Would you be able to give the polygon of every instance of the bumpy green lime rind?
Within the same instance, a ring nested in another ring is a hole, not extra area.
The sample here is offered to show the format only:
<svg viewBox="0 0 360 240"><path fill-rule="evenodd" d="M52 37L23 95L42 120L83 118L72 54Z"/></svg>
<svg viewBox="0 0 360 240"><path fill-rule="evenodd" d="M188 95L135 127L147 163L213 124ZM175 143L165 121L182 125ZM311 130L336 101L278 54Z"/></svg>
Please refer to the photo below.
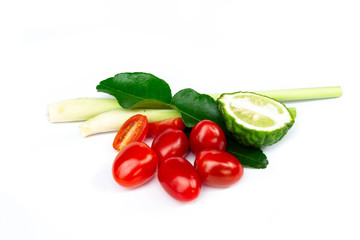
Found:
<svg viewBox="0 0 360 240"><path fill-rule="evenodd" d="M288 122L284 123L284 125L274 130L270 131L265 131L250 129L243 125L238 123L235 118L235 117L228 113L224 102L222 102L222 95L228 95L242 93L247 93L256 94L251 92L236 92L234 93L229 93L223 94L219 97L217 101L219 109L222 114L222 117L225 124L226 128L239 143L243 145L258 148L265 146L274 144L280 141L286 134L293 125L294 123L294 118L284 104L276 100L263 95L257 94L257 95L271 99L283 105L285 110L286 109L289 113L292 119Z"/></svg>

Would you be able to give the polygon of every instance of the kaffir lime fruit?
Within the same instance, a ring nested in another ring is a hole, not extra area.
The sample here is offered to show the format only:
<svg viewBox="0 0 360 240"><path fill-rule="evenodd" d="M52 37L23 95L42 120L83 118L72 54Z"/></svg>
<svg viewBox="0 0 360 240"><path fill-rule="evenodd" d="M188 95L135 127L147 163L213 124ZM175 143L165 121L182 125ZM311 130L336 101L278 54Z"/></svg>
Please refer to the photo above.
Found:
<svg viewBox="0 0 360 240"><path fill-rule="evenodd" d="M266 145L271 145L281 140L294 123L294 118L284 104L271 98L251 92L236 92L232 93L222 94L217 101L220 110L222 114L225 125L228 130L240 144L260 148Z"/></svg>

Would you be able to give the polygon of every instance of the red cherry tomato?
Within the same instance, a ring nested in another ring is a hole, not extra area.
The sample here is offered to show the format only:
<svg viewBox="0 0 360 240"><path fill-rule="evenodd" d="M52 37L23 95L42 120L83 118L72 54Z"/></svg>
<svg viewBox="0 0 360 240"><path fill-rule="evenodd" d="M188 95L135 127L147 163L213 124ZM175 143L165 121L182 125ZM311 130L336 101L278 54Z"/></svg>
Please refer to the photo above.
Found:
<svg viewBox="0 0 360 240"><path fill-rule="evenodd" d="M176 118L173 118L155 122L149 123L149 126L148 135L154 137L158 136L158 135L164 131L169 128L179 129L180 130L184 130L186 126L185 125L180 117Z"/></svg>
<svg viewBox="0 0 360 240"><path fill-rule="evenodd" d="M202 182L208 185L218 187L226 187L235 184L243 175L243 168L239 161L232 155L230 153L218 150L211 149L209 150L204 150L198 153L195 160L194 165L197 172Z"/></svg>
<svg viewBox="0 0 360 240"><path fill-rule="evenodd" d="M148 121L146 116L139 114L138 114L129 118L122 126L118 132L113 142L113 148L118 151L131 142L140 142L144 140L147 134L148 130Z"/></svg>
<svg viewBox="0 0 360 240"><path fill-rule="evenodd" d="M189 140L190 144L190 148L193 153L196 154L202 150L207 149L217 149L225 152L226 144L226 137L222 129L215 122L208 120L204 120L199 122L195 125L191 131Z"/></svg>
<svg viewBox="0 0 360 240"><path fill-rule="evenodd" d="M200 193L201 187L201 183L195 169L190 162L185 159L181 157L172 157L164 160L164 162L160 166L158 172L158 179L161 185L164 189L169 195L177 200L185 202L193 200L197 198Z"/></svg>
<svg viewBox="0 0 360 240"><path fill-rule="evenodd" d="M147 182L156 172L158 164L158 160L155 152L148 146L142 142L134 142L130 143L120 150L114 161L112 169L113 176L116 182L123 187L132 188L139 186Z"/></svg>
<svg viewBox="0 0 360 240"><path fill-rule="evenodd" d="M156 153L159 159L159 164L161 164L164 159L171 157L178 156L183 157L187 154L189 147L188 139L186 135L182 130L174 129L167 129L156 137L153 141L152 144L152 148Z"/></svg>

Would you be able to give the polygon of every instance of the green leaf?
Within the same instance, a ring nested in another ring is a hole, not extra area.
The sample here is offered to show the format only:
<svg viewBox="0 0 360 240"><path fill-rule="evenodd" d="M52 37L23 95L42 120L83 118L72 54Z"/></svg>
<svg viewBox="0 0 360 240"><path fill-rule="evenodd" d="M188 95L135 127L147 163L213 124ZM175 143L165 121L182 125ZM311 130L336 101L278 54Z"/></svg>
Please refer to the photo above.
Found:
<svg viewBox="0 0 360 240"><path fill-rule="evenodd" d="M223 123L221 118L221 114L219 110L216 102L213 98L206 94L201 94L192 89L188 88L178 91L174 96L171 104L175 106L176 110L178 110L181 114L182 118L184 122L187 127L192 127L200 121L205 119L213 121L217 123L221 128L225 130L225 127Z"/></svg>
<svg viewBox="0 0 360 240"><path fill-rule="evenodd" d="M107 93L115 97L121 106L125 108L144 106L141 102L145 101L149 103L156 104L164 105L171 103L172 97L171 91L169 85L163 80L149 73L137 72L132 73L120 73L112 77L107 79L100 82L96 88L100 92Z"/></svg>
<svg viewBox="0 0 360 240"><path fill-rule="evenodd" d="M260 169L266 168L268 164L268 161L266 156L261 149L258 149L241 145L232 139L228 137L227 140L227 146L226 151L230 153L236 157L240 162L243 166Z"/></svg>

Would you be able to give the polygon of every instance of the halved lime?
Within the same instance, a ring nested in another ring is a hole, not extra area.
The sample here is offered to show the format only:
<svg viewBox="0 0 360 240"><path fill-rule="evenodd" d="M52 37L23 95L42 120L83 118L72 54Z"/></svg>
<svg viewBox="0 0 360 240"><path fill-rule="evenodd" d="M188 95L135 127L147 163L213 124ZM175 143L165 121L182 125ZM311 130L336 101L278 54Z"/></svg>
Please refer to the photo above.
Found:
<svg viewBox="0 0 360 240"><path fill-rule="evenodd" d="M238 142L244 145L259 148L266 145L271 145L282 139L294 123L294 118L284 104L271 98L258 94L250 92L236 92L232 93L222 94L217 100L219 108L221 112L227 129L234 137Z"/></svg>

